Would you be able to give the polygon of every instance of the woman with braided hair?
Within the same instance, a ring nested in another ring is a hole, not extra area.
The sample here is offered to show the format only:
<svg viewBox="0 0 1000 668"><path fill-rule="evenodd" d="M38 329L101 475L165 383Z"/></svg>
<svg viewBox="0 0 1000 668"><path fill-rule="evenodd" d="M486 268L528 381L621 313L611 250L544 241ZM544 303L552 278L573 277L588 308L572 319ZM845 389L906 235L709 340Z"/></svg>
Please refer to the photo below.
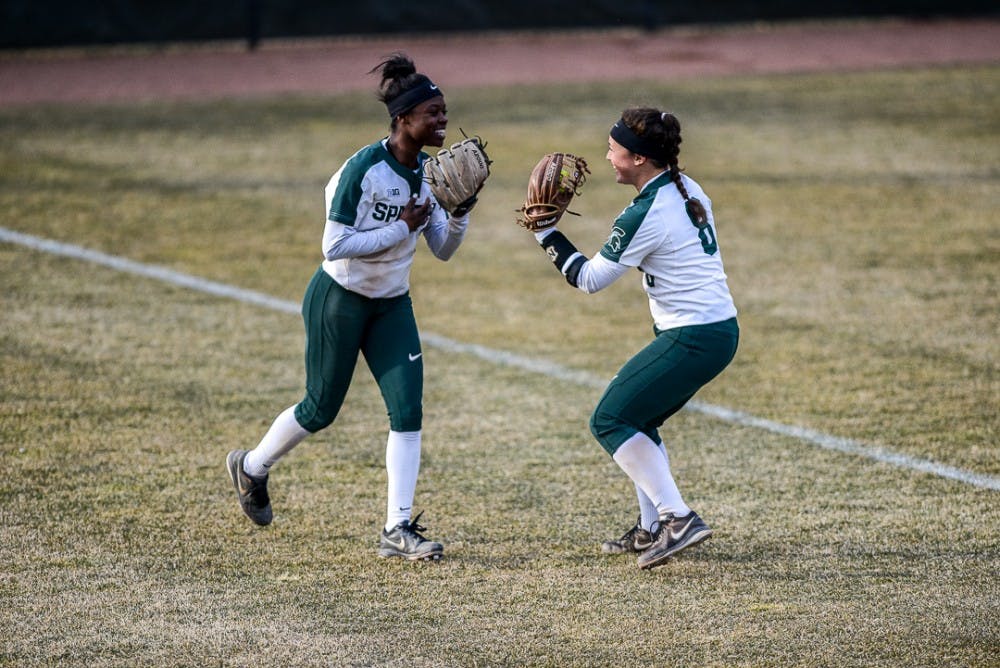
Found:
<svg viewBox="0 0 1000 668"><path fill-rule="evenodd" d="M589 419L592 434L634 483L640 510L637 522L620 539L605 541L601 548L608 553L638 553L638 565L645 570L664 564L671 556L712 536L711 528L685 503L671 472L669 457L657 429L728 365L736 353L739 332L735 309L723 268L710 200L698 184L679 168L680 123L672 114L649 108L628 108L610 130L607 156L619 183L635 187L638 194L615 220L603 248L589 260L554 226L536 233L536 238L570 285L590 294L605 288L634 267L640 269L654 324L654 339L624 364L606 389Z"/></svg>
<svg viewBox="0 0 1000 668"><path fill-rule="evenodd" d="M230 451L226 465L243 512L259 526L272 522L272 509L267 487L270 468L304 439L332 424L342 406L360 353L364 357L380 389L389 418L386 463L388 487L386 521L380 536L378 556L402 558L411 561L440 559L444 546L424 538L418 516L411 518L421 454L423 367L421 345L409 292L409 275L418 242L422 237L435 257L446 262L462 243L474 200L449 214L438 205L422 175L422 165L429 157L422 148L443 146L448 118L443 92L425 75L418 72L407 55L397 52L371 71L382 75L377 99L386 105L390 121L390 135L364 147L347 159L326 185L322 261L305 292L302 311L306 332L305 361L305 394L301 401L279 413L255 449Z"/></svg>

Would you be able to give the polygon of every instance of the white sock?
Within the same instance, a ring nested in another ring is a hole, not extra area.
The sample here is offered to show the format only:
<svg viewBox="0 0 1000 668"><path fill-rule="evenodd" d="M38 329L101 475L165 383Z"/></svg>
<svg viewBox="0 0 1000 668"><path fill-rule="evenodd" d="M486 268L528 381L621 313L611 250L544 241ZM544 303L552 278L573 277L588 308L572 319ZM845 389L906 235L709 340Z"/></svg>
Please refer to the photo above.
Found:
<svg viewBox="0 0 1000 668"><path fill-rule="evenodd" d="M662 445L658 447L646 434L637 433L615 451L613 459L632 480L640 492L646 496L656 509L658 516L668 512L678 516L683 516L689 513L691 509L684 502L671 473L668 458ZM640 508L642 511L642 500L640 496Z"/></svg>
<svg viewBox="0 0 1000 668"><path fill-rule="evenodd" d="M653 526L658 520L659 516L659 512L652 500L644 493L636 482L635 487L637 498L639 503L640 515L639 523L642 528L648 531L652 531Z"/></svg>
<svg viewBox="0 0 1000 668"><path fill-rule="evenodd" d="M388 482L386 530L390 530L404 520L408 521L411 517L412 507L420 465L421 445L421 431L405 432L390 431L387 441L386 454L386 466Z"/></svg>
<svg viewBox="0 0 1000 668"><path fill-rule="evenodd" d="M311 433L300 426L294 415L294 405L279 414L256 448L248 453L244 460L243 468L248 475L259 478L267 475L271 466L308 436Z"/></svg>
<svg viewBox="0 0 1000 668"><path fill-rule="evenodd" d="M654 524L659 520L659 512L652 500L651 500L636 483L635 487L640 510L640 526L648 531L652 531ZM666 451L665 445L661 442L657 447L661 452L669 465L669 457Z"/></svg>

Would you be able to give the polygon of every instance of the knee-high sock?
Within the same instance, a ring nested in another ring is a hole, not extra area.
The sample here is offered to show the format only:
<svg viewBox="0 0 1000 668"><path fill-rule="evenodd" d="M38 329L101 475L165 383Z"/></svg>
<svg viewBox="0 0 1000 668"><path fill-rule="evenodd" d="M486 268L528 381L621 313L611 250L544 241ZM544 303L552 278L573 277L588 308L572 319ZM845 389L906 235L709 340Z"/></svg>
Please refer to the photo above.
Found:
<svg viewBox="0 0 1000 668"><path fill-rule="evenodd" d="M678 516L687 515L691 510L684 502L671 473L668 460L664 452L647 436L641 433L637 433L615 451L613 459L655 506L659 514L672 513Z"/></svg>
<svg viewBox="0 0 1000 668"><path fill-rule="evenodd" d="M640 510L640 518L639 522L641 527L647 530L651 530L658 519L659 512L652 500L644 493L638 484L634 484ZM669 456L667 455L665 445L661 443L656 447L661 451L669 466Z"/></svg>
<svg viewBox="0 0 1000 668"><path fill-rule="evenodd" d="M386 456L386 465L388 484L386 530L390 530L400 522L411 518L412 507L420 465L421 447L421 431L405 432L390 431L387 441Z"/></svg>
<svg viewBox="0 0 1000 668"><path fill-rule="evenodd" d="M652 500L645 494L637 483L634 483L640 511L640 515L639 522L640 526L648 531L652 529L654 524L658 521L659 512Z"/></svg>
<svg viewBox="0 0 1000 668"><path fill-rule="evenodd" d="M308 436L310 432L301 427L295 417L294 412L294 405L278 415L271 426L255 449L248 453L244 461L244 470L249 476L260 477L268 474L270 467Z"/></svg>

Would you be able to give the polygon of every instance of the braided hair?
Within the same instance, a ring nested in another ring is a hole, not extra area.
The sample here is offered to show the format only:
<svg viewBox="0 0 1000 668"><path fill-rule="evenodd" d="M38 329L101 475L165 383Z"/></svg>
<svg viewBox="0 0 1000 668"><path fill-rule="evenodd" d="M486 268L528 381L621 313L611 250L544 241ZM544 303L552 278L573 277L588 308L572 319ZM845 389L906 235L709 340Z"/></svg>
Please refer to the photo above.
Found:
<svg viewBox="0 0 1000 668"><path fill-rule="evenodd" d="M658 159L647 156L655 167L669 169L670 178L684 199L686 212L694 225L700 229L708 224L707 213L702 203L697 199L689 195L681 179L682 168L678 165L679 150L682 141L680 123L673 114L646 107L637 107L624 110L621 117L625 125L641 138L661 148Z"/></svg>

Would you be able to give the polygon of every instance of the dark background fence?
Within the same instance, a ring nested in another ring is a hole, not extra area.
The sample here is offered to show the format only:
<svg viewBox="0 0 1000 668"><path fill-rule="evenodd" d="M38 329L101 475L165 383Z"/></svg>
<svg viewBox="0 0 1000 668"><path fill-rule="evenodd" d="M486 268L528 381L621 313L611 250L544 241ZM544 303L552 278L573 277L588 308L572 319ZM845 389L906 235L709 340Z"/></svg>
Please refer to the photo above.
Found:
<svg viewBox="0 0 1000 668"><path fill-rule="evenodd" d="M332 1L310 0L230 0L216 3L192 0L0 0L0 49L68 45L165 42L225 39L241 39L253 47L262 40L281 37L528 29L640 27L650 29L682 24L788 20L792 19L896 16L926 18L949 16L997 16L997 3L980 0L829 0L817 3L789 0L679 2L663 0L494 0L437 0L430 2L391 0Z"/></svg>

